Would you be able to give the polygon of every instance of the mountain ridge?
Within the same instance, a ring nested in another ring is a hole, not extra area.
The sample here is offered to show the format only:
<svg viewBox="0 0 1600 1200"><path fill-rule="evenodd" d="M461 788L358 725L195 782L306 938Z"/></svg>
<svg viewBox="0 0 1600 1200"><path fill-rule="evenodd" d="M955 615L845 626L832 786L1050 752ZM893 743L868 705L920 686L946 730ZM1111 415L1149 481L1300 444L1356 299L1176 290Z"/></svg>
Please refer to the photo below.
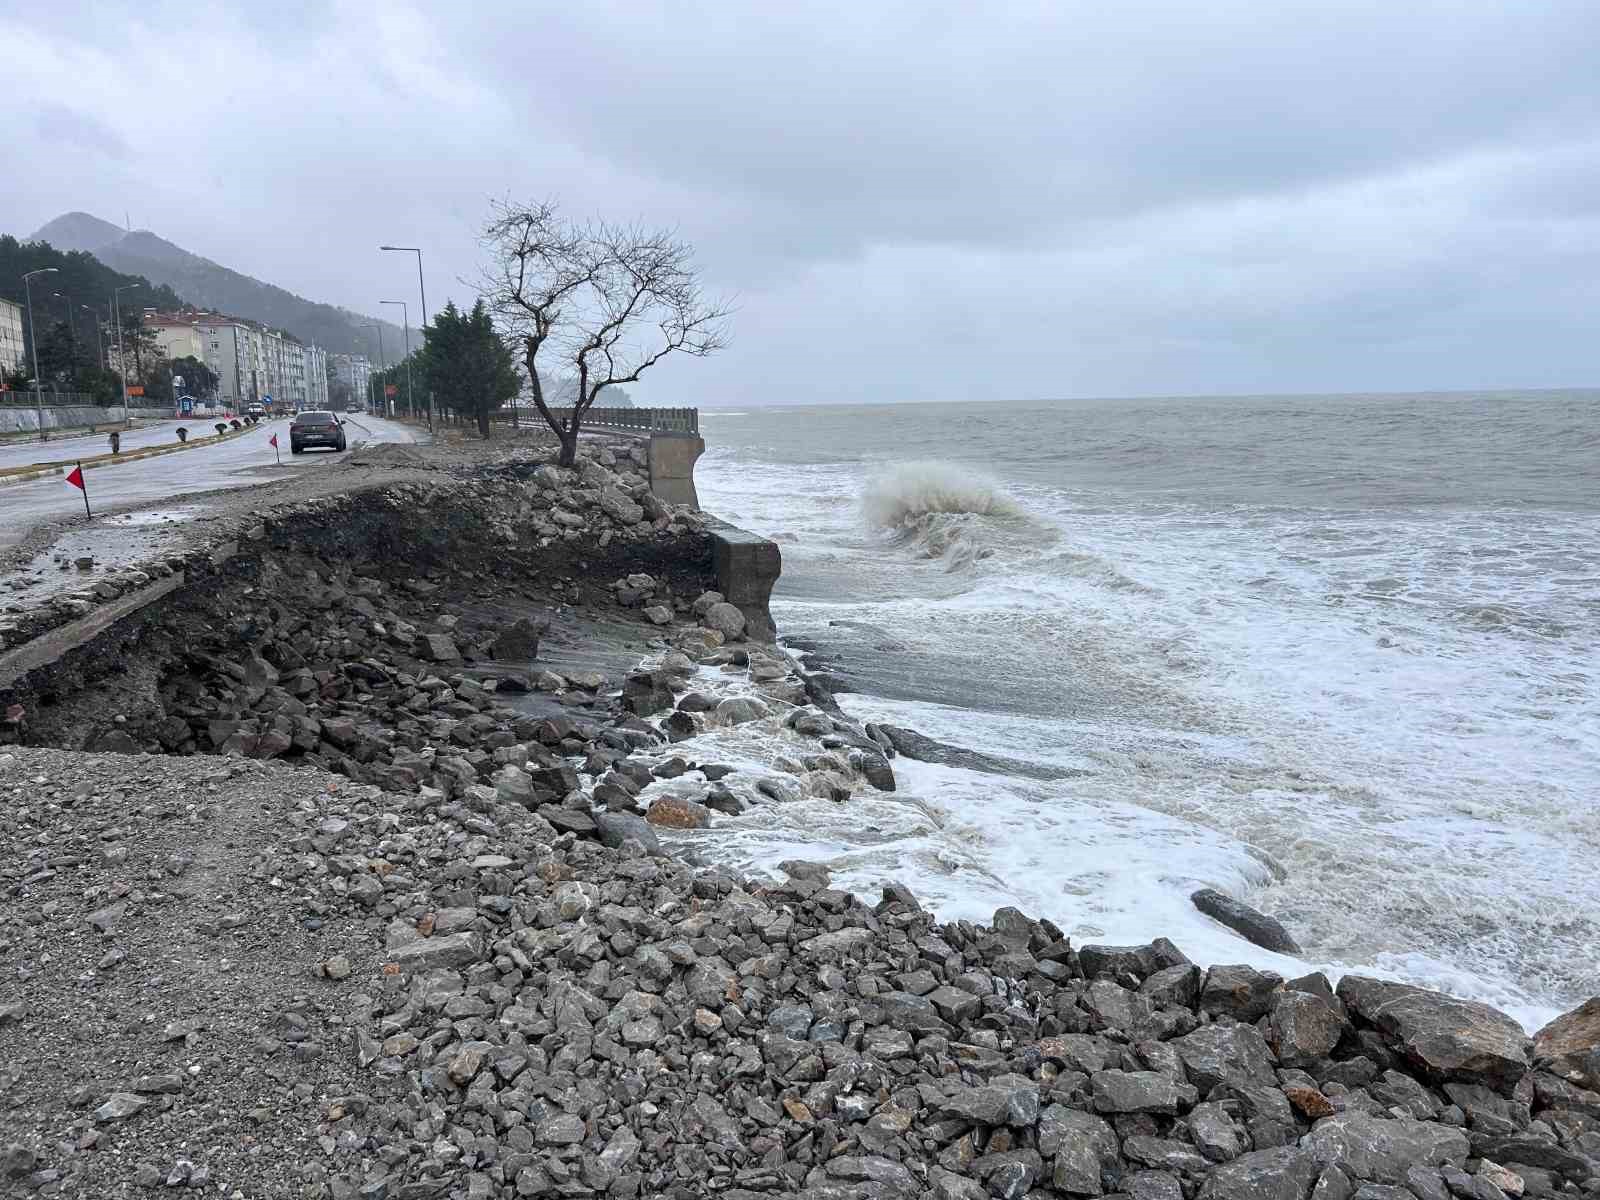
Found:
<svg viewBox="0 0 1600 1200"><path fill-rule="evenodd" d="M376 321L382 326L385 350L403 345L403 327L337 306L309 300L278 286L253 278L188 250L148 230L129 231L84 211L71 211L52 220L33 233L30 240L44 241L61 250L83 250L117 271L144 276L169 287L197 307L248 319L288 331L303 342L319 345L333 353L362 354L375 363L379 360L379 342L366 326Z"/></svg>

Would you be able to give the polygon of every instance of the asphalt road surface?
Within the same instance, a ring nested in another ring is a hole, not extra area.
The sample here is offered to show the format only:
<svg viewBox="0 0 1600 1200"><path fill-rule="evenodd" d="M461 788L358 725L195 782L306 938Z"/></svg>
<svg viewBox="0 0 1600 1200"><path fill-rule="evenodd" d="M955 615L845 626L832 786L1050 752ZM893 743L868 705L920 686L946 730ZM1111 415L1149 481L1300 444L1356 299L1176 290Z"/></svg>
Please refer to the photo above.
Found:
<svg viewBox="0 0 1600 1200"><path fill-rule="evenodd" d="M31 441L0 446L0 468L22 467L38 463L53 463L75 458L94 456L110 452L108 433L93 433L49 438L47 442ZM196 421L161 420L141 424L136 429L122 431L121 446L123 451L177 443L176 429L183 425L189 428L193 437L200 437L214 432L212 420Z"/></svg>
<svg viewBox="0 0 1600 1200"><path fill-rule="evenodd" d="M294 472L314 471L345 458L345 454L317 449L291 456L288 420L269 421L227 442L85 471L91 506L113 507L155 501L181 494L237 488L279 480ZM51 476L24 484L0 485L0 549L17 544L37 522L83 513L83 495L60 476ZM418 439L412 427L380 418L352 414L344 417L349 451L377 442L415 443ZM277 433L283 465L279 465L268 438ZM134 448L124 439L124 448Z"/></svg>

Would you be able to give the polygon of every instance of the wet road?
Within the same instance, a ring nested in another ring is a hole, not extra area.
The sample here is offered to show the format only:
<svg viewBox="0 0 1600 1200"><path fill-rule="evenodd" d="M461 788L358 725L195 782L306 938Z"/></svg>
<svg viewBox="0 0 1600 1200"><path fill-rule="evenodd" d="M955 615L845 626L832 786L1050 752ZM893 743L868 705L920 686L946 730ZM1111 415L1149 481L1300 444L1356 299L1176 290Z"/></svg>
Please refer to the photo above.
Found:
<svg viewBox="0 0 1600 1200"><path fill-rule="evenodd" d="M180 494L230 489L279 480L292 473L316 470L345 458L344 454L314 449L293 457L289 451L288 420L270 421L233 440L196 449L85 471L91 505L114 506L153 501ZM83 513L83 495L57 475L28 483L0 486L0 549L17 544L37 522ZM353 415L345 417L349 450L375 442L413 443L418 440L413 428L387 419ZM282 464L280 468L268 440L276 432L279 436Z"/></svg>
<svg viewBox="0 0 1600 1200"><path fill-rule="evenodd" d="M46 442L33 441L0 446L0 468L10 468L101 455L109 452L109 441L106 432L52 438ZM213 433L213 422L163 420L145 423L134 429L122 431L121 446L123 451L177 443L175 430L182 425L189 428L192 436L198 437Z"/></svg>

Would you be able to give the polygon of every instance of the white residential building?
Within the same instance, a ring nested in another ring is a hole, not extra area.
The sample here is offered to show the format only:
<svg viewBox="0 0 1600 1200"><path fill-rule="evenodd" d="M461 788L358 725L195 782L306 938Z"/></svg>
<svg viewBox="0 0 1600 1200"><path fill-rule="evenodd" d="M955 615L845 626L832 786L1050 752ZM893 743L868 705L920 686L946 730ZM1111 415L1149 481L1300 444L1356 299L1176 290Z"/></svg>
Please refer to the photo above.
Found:
<svg viewBox="0 0 1600 1200"><path fill-rule="evenodd" d="M340 354L333 356L334 370L336 378L351 390L351 399L364 405L370 404L372 398L370 393L373 370L372 365L365 356Z"/></svg>
<svg viewBox="0 0 1600 1200"><path fill-rule="evenodd" d="M307 347L288 334L242 319L215 314L150 314L145 321L153 329L164 354L170 357L192 356L204 362L218 377L218 403L230 408L266 401L294 410L327 406L327 353L318 347Z"/></svg>
<svg viewBox="0 0 1600 1200"><path fill-rule="evenodd" d="M305 373L307 397L304 407L311 409L327 409L329 405L327 381L327 354L322 348L315 346L304 347L305 355Z"/></svg>
<svg viewBox="0 0 1600 1200"><path fill-rule="evenodd" d="M0 372L8 372L24 366L26 362L26 352L24 334L24 308L14 302L0 298Z"/></svg>

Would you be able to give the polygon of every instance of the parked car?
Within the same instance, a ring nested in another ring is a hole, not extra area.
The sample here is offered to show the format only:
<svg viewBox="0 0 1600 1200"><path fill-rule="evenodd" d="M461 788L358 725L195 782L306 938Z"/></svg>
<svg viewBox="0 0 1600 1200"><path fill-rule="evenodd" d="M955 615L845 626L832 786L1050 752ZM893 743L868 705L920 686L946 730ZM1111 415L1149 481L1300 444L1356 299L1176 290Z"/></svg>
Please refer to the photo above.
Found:
<svg viewBox="0 0 1600 1200"><path fill-rule="evenodd" d="M266 416L266 409L264 405L259 402L255 402L248 405L246 409L246 415L252 417L261 418Z"/></svg>
<svg viewBox="0 0 1600 1200"><path fill-rule="evenodd" d="M307 410L296 414L291 423L290 430L291 452L297 455L310 446L327 446L339 451L346 450L346 438L342 422L333 412L324 410Z"/></svg>

